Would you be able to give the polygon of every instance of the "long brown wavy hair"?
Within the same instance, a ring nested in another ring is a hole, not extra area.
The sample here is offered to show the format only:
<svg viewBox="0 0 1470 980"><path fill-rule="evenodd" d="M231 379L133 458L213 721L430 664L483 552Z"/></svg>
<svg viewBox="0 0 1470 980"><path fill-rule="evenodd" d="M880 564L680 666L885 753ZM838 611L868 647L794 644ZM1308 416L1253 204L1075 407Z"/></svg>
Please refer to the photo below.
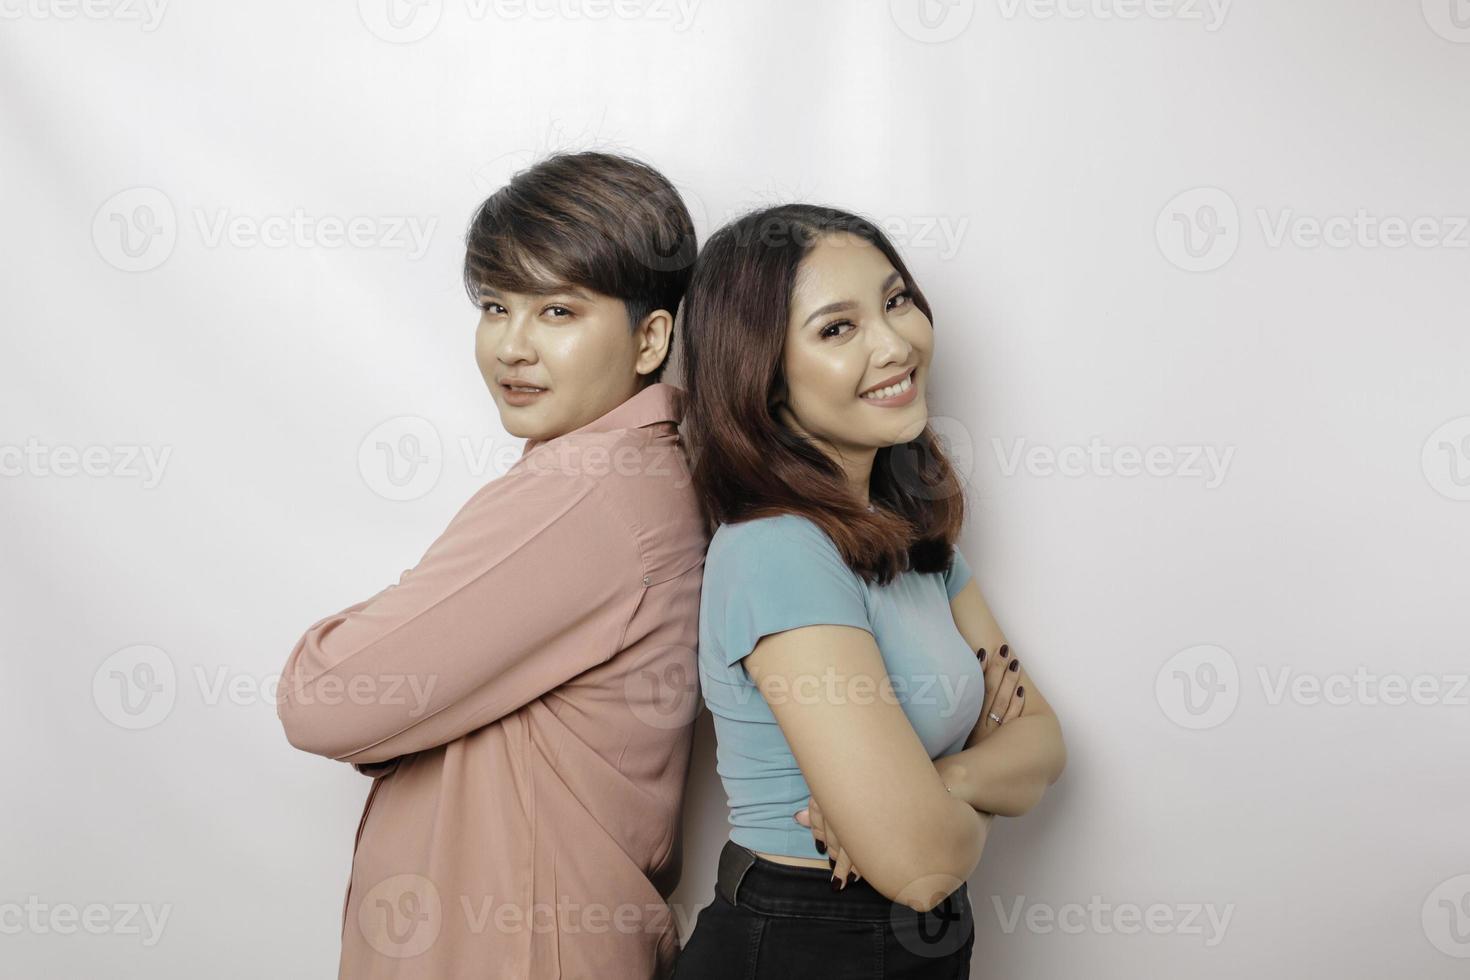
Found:
<svg viewBox="0 0 1470 980"><path fill-rule="evenodd" d="M846 231L878 247L902 278L916 305L934 323L930 306L893 245L878 227L863 217L833 208L806 204L786 204L755 211L732 221L711 236L699 254L682 310L681 353L687 396L681 430L692 465L693 479L708 527L788 513L808 517L827 533L851 569L868 581L886 584L902 571L948 571L952 547L963 525L965 504L963 486L929 425L910 442L877 449L869 489L872 513L850 492L841 466L811 440L789 428L777 410L787 391L783 362L793 290L799 266L822 236Z"/></svg>

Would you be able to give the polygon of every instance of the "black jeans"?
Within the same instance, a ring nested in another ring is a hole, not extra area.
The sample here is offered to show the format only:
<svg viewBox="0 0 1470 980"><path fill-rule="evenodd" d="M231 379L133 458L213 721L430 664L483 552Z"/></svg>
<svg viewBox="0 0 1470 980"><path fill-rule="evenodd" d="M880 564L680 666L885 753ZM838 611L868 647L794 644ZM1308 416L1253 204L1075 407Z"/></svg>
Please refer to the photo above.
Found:
<svg viewBox="0 0 1470 980"><path fill-rule="evenodd" d="M700 911L695 927L678 960L673 980L766 980L780 978L861 980L865 978L931 978L935 980L967 979L974 940L974 919L964 883L927 914L890 901L863 879L833 893L830 871L784 865L764 859L734 842L727 842L720 858L720 873L713 901Z"/></svg>

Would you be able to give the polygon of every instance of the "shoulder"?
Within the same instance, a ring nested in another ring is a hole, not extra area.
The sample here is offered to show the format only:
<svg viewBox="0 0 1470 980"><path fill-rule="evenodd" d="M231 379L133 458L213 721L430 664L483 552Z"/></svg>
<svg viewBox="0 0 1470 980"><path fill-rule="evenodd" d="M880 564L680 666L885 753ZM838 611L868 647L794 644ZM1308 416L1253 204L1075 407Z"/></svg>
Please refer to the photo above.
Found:
<svg viewBox="0 0 1470 980"><path fill-rule="evenodd" d="M783 514L719 526L711 538L705 564L705 575L713 590L736 590L752 596L788 590L795 594L836 590L856 595L863 591L861 577L850 568L829 536L814 522L803 515Z"/></svg>
<svg viewBox="0 0 1470 980"><path fill-rule="evenodd" d="M782 558L815 555L841 560L840 554L828 535L815 523L805 516L794 514L762 517L736 523L720 524L711 538L709 548L709 562L744 563L763 559L767 562Z"/></svg>
<svg viewBox="0 0 1470 980"><path fill-rule="evenodd" d="M701 599L702 625L712 642L708 655L730 666L748 654L765 635L817 624L849 626L870 630L867 594L860 577L846 565L832 540L811 519L790 514L720 525L714 534L706 561Z"/></svg>
<svg viewBox="0 0 1470 980"><path fill-rule="evenodd" d="M556 453L549 466L555 480L585 487L589 498L606 515L607 533L631 536L640 554L645 585L654 585L681 575L703 563L709 539L685 455L675 432L667 425L654 425L572 434L537 448L536 452Z"/></svg>

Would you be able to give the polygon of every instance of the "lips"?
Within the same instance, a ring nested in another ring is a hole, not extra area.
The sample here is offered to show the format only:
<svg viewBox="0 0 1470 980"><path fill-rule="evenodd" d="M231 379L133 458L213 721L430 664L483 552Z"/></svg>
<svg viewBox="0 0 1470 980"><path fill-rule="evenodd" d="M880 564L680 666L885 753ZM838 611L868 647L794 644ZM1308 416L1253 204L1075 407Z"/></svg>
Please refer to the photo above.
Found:
<svg viewBox="0 0 1470 980"><path fill-rule="evenodd" d="M915 373L916 368L912 368L907 371L899 375L879 383L859 393L859 397L865 396L872 393L900 383L909 378Z"/></svg>

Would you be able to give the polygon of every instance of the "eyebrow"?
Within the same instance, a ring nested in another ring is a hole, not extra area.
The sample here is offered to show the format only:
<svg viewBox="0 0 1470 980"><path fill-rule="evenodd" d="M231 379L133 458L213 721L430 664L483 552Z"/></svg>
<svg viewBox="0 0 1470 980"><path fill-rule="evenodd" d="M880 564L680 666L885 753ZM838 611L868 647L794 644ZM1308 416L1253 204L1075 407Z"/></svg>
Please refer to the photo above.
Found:
<svg viewBox="0 0 1470 980"><path fill-rule="evenodd" d="M853 308L857 304L851 300L844 300L825 305L812 312L802 324L803 329L817 318L827 314ZM881 284L879 292L886 292L897 281L902 281L902 275L896 269Z"/></svg>
<svg viewBox="0 0 1470 980"><path fill-rule="evenodd" d="M574 285L567 284L547 290L535 292L529 295L538 296L570 296L586 301L591 301L592 297L582 289ZM499 292L489 285L481 285L480 292L480 297L500 297Z"/></svg>

